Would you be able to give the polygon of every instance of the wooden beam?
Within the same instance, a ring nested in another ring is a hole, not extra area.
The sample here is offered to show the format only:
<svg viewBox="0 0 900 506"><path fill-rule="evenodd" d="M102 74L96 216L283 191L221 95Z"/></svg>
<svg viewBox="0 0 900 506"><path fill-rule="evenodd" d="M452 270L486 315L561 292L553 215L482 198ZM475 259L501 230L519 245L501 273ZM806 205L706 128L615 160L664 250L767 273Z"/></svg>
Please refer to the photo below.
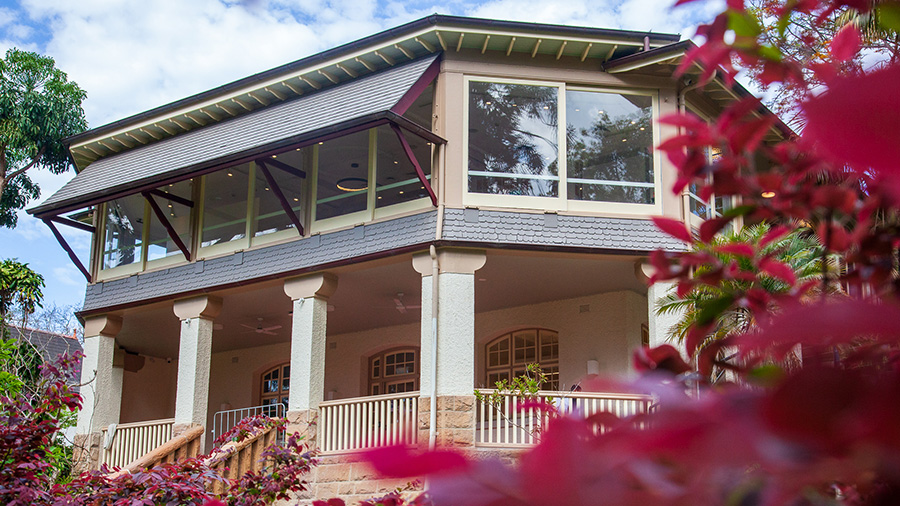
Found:
<svg viewBox="0 0 900 506"><path fill-rule="evenodd" d="M322 85L304 76L299 76L301 80L302 80L310 86L314 88L315 89L321 89Z"/></svg>
<svg viewBox="0 0 900 506"><path fill-rule="evenodd" d="M230 116L233 117L237 114L233 112L219 103L213 104L219 109L220 109Z"/></svg>
<svg viewBox="0 0 900 506"><path fill-rule="evenodd" d="M174 135L177 133L176 132L165 127L160 123L154 123L154 126L158 127L169 135Z"/></svg>
<svg viewBox="0 0 900 506"><path fill-rule="evenodd" d="M531 55L532 59L533 58L535 57L539 49L542 42L542 39L537 39L534 46Z"/></svg>
<svg viewBox="0 0 900 506"><path fill-rule="evenodd" d="M456 52L460 52L461 48L465 34L464 32L460 32L460 36L459 36L456 48Z"/></svg>
<svg viewBox="0 0 900 506"><path fill-rule="evenodd" d="M282 84L293 91L294 93L298 95L302 95L303 93L302 89L297 88L291 84L287 81L282 81L281 85Z"/></svg>
<svg viewBox="0 0 900 506"><path fill-rule="evenodd" d="M510 56L512 50L516 41L516 37L512 37L509 44L506 52L506 56Z"/></svg>
<svg viewBox="0 0 900 506"><path fill-rule="evenodd" d="M395 65L395 61L391 58L388 56L377 50L373 52L388 64L388 65L393 66Z"/></svg>
<svg viewBox="0 0 900 506"><path fill-rule="evenodd" d="M158 189L149 190L150 194L169 200L188 207L193 208L195 204L194 202L188 199L169 193L163 191Z"/></svg>
<svg viewBox="0 0 900 506"><path fill-rule="evenodd" d="M280 93L269 87L265 87L264 90L268 92L274 96L279 100L284 101L287 97L283 94Z"/></svg>
<svg viewBox="0 0 900 506"><path fill-rule="evenodd" d="M440 31L435 31L435 33L442 48L445 52L447 49L447 45Z"/></svg>
<svg viewBox="0 0 900 506"><path fill-rule="evenodd" d="M276 159L264 159L260 162L259 160L257 163L263 163L267 164L301 178L307 178L307 173L301 169L299 169Z"/></svg>
<svg viewBox="0 0 900 506"><path fill-rule="evenodd" d="M432 202L433 206L438 207L436 195L430 183L426 177L423 170L417 160L413 151L402 132L399 126L391 122L390 126L394 131L408 158L413 165L415 169L420 182L426 188Z"/></svg>
<svg viewBox="0 0 900 506"><path fill-rule="evenodd" d="M564 51L567 45L568 41L564 40L563 40L561 45L556 55L556 60L559 60L563 54Z"/></svg>
<svg viewBox="0 0 900 506"><path fill-rule="evenodd" d="M121 140L116 136L112 136L111 138L110 136L110 140L114 141L123 146L126 148L132 148L135 146L132 144L126 143Z"/></svg>
<svg viewBox="0 0 900 506"><path fill-rule="evenodd" d="M263 99L253 92L252 91L247 93L247 95L248 95L259 103L264 106L266 106L270 103Z"/></svg>
<svg viewBox="0 0 900 506"><path fill-rule="evenodd" d="M205 126L206 124L197 119L191 115L192 110L191 112L184 113L183 116L200 126Z"/></svg>
<svg viewBox="0 0 900 506"><path fill-rule="evenodd" d="M219 121L219 118L212 114L212 113L208 111L204 108L201 108L198 110L214 121Z"/></svg>
<svg viewBox="0 0 900 506"><path fill-rule="evenodd" d="M616 45L613 45L613 46L606 56L604 60L604 62L609 60L613 55L617 49L618 47L617 43Z"/></svg>
<svg viewBox="0 0 900 506"><path fill-rule="evenodd" d="M161 140L163 138L160 136L156 135L153 133L149 131L144 128L140 128L140 131L149 136L157 140Z"/></svg>
<svg viewBox="0 0 900 506"><path fill-rule="evenodd" d="M171 123L172 122L184 130L187 131L191 130L191 127L188 126L184 123L174 118L170 118Z"/></svg>
<svg viewBox="0 0 900 506"><path fill-rule="evenodd" d="M270 172L266 164L272 162L269 160L257 160L256 163L262 172L276 197L279 201L285 213L294 225L301 236L304 235L304 229L299 219L274 178Z"/></svg>
<svg viewBox="0 0 900 506"><path fill-rule="evenodd" d="M593 45L593 43L588 43L581 55L580 61L584 62L588 55Z"/></svg>
<svg viewBox="0 0 900 506"><path fill-rule="evenodd" d="M332 74L324 70L318 68L317 72L328 79L330 81L335 84L339 84L339 80Z"/></svg>
<svg viewBox="0 0 900 506"><path fill-rule="evenodd" d="M485 36L485 39L482 46L481 53L481 54L485 54L486 50L487 50L488 46L491 36L489 34Z"/></svg>
<svg viewBox="0 0 900 506"><path fill-rule="evenodd" d="M142 194L146 200L147 200L155 214L166 230L169 236L181 251L187 261L191 261L191 253L179 236L171 224L163 211L148 190L142 193Z"/></svg>
<svg viewBox="0 0 900 506"><path fill-rule="evenodd" d="M110 151L114 153L118 153L120 151L117 149L115 149L103 141L98 139L97 143L108 149Z"/></svg>
<svg viewBox="0 0 900 506"><path fill-rule="evenodd" d="M238 99L236 98L232 98L231 101L238 105L247 111L252 111L253 109L254 108L248 106Z"/></svg>
<svg viewBox="0 0 900 506"><path fill-rule="evenodd" d="M41 220L48 226L59 243L67 253L69 257L85 277L88 283L92 283L92 278L90 274L83 264L78 258L63 236L62 236L49 217Z"/></svg>
<svg viewBox="0 0 900 506"><path fill-rule="evenodd" d="M395 42L394 47L399 50L406 56L410 59L414 59L415 57L414 53L411 52L402 46L396 43Z"/></svg>
<svg viewBox="0 0 900 506"><path fill-rule="evenodd" d="M432 44L418 37L413 38L417 42L428 51L432 53L433 53L437 50L436 49Z"/></svg>
<svg viewBox="0 0 900 506"><path fill-rule="evenodd" d="M141 144L145 144L147 143L143 140L135 136L135 135L130 132L125 132L124 135L132 139Z"/></svg>
<svg viewBox="0 0 900 506"><path fill-rule="evenodd" d="M48 219L54 222L68 226L91 233L95 233L96 231L95 227L66 217L60 216L53 216Z"/></svg>
<svg viewBox="0 0 900 506"><path fill-rule="evenodd" d="M98 157L102 157L103 155L89 145L84 145L82 147L90 151L96 155Z"/></svg>

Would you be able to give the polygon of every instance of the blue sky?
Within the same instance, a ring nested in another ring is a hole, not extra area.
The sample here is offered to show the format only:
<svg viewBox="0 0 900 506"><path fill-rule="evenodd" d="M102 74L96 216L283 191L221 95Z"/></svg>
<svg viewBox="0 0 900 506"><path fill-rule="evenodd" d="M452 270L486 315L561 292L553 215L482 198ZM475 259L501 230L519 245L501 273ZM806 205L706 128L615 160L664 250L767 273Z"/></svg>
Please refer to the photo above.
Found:
<svg viewBox="0 0 900 506"><path fill-rule="evenodd" d="M52 56L59 67L89 93L84 106L90 127L95 127L434 13L526 21L676 33L691 37L697 24L708 20L721 6L721 0L703 0L672 10L673 0L504 0L431 2L406 2L363 0L336 2L313 0L0 0L0 52L14 46ZM21 212L16 230L0 229L0 258L19 258L46 277L45 299L60 305L81 304L86 282L45 225ZM74 173L55 176L40 170L31 170L31 177L41 185L43 199L59 189ZM88 258L89 234L59 227L83 260Z"/></svg>

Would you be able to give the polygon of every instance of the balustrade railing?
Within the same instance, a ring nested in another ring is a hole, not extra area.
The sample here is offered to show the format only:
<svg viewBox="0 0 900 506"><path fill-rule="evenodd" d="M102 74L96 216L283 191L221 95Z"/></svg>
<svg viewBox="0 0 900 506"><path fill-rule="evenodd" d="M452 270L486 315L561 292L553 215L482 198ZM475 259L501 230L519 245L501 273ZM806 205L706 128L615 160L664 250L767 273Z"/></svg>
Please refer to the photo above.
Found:
<svg viewBox="0 0 900 506"><path fill-rule="evenodd" d="M361 450L367 448L399 444L416 444L417 438L418 401L419 392L407 392L405 393L363 397L330 401L320 403L318 427L318 445L321 452L330 453Z"/></svg>
<svg viewBox="0 0 900 506"><path fill-rule="evenodd" d="M99 467L105 464L111 467L123 467L143 456L171 439L174 419L156 420L123 424L113 424L102 429Z"/></svg>
<svg viewBox="0 0 900 506"><path fill-rule="evenodd" d="M550 414L535 407L534 403L542 401L552 404L556 410L564 414L587 418L597 413L608 412L620 418L650 411L652 404L652 399L649 395L609 393L540 391L535 398L526 399L511 393L501 392L499 401L496 405L480 401L476 403L476 427L475 442L477 446L522 447L532 445L539 441L541 431L546 427ZM488 389L478 389L486 398L490 398L497 391ZM594 430L601 431L604 428L597 426Z"/></svg>
<svg viewBox="0 0 900 506"><path fill-rule="evenodd" d="M271 418L283 418L285 415L285 404L278 403L274 404L264 405L215 412L213 420L213 426L211 432L213 441L235 426L242 420L249 417L259 415L265 415ZM278 434L283 434L280 430Z"/></svg>

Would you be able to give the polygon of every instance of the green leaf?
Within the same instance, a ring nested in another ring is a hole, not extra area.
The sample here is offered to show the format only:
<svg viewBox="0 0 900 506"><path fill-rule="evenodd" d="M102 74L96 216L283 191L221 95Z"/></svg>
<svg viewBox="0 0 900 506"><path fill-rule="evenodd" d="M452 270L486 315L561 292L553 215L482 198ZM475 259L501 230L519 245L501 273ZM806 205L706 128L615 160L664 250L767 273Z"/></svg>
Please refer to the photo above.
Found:
<svg viewBox="0 0 900 506"><path fill-rule="evenodd" d="M732 10L728 14L728 28L734 31L735 35L739 37L745 37L756 38L761 34L762 30L761 26L755 16L748 12L740 12Z"/></svg>
<svg viewBox="0 0 900 506"><path fill-rule="evenodd" d="M783 55L780 50L774 47L765 45L761 45L758 50L758 55L764 58L775 62L779 62L783 59Z"/></svg>
<svg viewBox="0 0 900 506"><path fill-rule="evenodd" d="M759 386L770 386L776 384L784 377L785 373L783 369L777 365L771 364L767 364L755 368L750 371L747 377L750 381Z"/></svg>
<svg viewBox="0 0 900 506"><path fill-rule="evenodd" d="M734 299L732 295L725 295L708 301L704 301L697 317L697 325L701 327L713 322L733 303Z"/></svg>
<svg viewBox="0 0 900 506"><path fill-rule="evenodd" d="M880 5L877 9L878 14L877 17L878 21L882 28L895 32L900 33L900 2L891 2Z"/></svg>

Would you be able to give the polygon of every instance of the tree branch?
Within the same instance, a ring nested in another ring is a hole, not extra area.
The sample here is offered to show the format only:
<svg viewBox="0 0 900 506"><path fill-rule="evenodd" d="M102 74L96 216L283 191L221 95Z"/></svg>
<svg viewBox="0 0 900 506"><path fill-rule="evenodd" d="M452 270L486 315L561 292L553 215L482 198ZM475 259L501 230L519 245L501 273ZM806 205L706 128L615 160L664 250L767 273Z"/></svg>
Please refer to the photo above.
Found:
<svg viewBox="0 0 900 506"><path fill-rule="evenodd" d="M7 183L15 177L25 172L36 164L41 157L45 150L46 149L42 147L32 161L24 167L20 169L15 170L6 176L6 181Z"/></svg>

